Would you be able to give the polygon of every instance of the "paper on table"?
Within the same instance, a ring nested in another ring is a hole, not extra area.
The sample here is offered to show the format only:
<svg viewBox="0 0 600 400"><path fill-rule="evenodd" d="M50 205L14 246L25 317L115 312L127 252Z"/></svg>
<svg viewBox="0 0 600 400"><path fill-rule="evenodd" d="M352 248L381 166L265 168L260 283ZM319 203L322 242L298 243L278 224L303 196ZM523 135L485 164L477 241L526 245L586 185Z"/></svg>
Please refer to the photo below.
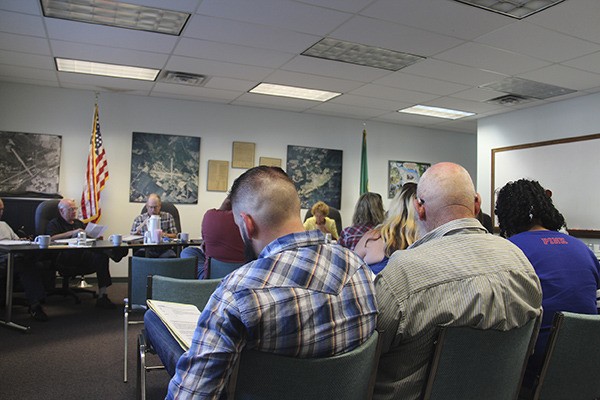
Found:
<svg viewBox="0 0 600 400"><path fill-rule="evenodd" d="M31 244L31 241L27 240L0 240L0 245L20 245Z"/></svg>
<svg viewBox="0 0 600 400"><path fill-rule="evenodd" d="M97 238L102 236L108 227L104 225L100 225L90 222L89 222L86 227L85 231L87 235L88 236L92 238Z"/></svg>
<svg viewBox="0 0 600 400"><path fill-rule="evenodd" d="M59 243L72 245L76 245L78 241L78 238L70 238L68 239L60 239L54 240L55 243ZM87 238L86 241L86 245L91 245L96 239L91 238Z"/></svg>
<svg viewBox="0 0 600 400"><path fill-rule="evenodd" d="M123 242L130 243L128 242L133 242L139 240L143 240L144 238L144 236L140 235L127 235L122 237Z"/></svg>
<svg viewBox="0 0 600 400"><path fill-rule="evenodd" d="M183 350L188 350L191 345L193 335L196 327L200 312L196 306L191 304L176 303L149 299L147 301L148 307L156 313L178 342Z"/></svg>

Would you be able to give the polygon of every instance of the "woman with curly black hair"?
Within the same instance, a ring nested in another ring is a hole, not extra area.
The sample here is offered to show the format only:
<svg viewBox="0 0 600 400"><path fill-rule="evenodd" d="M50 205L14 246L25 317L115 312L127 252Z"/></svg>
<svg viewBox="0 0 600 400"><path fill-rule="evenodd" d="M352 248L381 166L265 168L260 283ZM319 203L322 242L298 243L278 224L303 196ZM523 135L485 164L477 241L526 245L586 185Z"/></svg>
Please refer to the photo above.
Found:
<svg viewBox="0 0 600 400"><path fill-rule="evenodd" d="M557 231L565 226L565 219L552 203L551 192L546 190L536 181L522 179L515 182L509 182L498 193L495 211L499 221L500 234L507 238L521 249L532 264L540 280L543 294L542 304L544 312L540 331L534 352L529 361L523 386L530 388L535 384L535 378L539 374L552 324L554 314L558 311L567 311L588 314L597 314L596 291L600 286L600 266L593 252L580 240Z"/></svg>

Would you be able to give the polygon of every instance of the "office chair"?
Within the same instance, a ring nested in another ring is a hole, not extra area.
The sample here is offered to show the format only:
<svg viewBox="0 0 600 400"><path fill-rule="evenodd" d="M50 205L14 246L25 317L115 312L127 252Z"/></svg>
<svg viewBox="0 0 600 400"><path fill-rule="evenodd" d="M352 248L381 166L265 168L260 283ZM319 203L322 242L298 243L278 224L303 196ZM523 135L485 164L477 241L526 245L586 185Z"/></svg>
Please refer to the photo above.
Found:
<svg viewBox="0 0 600 400"><path fill-rule="evenodd" d="M244 262L233 263L221 261L215 258L209 257L208 260L208 279L218 279L224 277L236 269L245 264Z"/></svg>
<svg viewBox="0 0 600 400"><path fill-rule="evenodd" d="M557 312L554 317L552 332L549 339L538 383L534 393L533 400L549 400L568 399L572 400L585 399L600 399L600 315L589 315L566 312Z"/></svg>
<svg viewBox="0 0 600 400"><path fill-rule="evenodd" d="M248 400L252 399L271 400L285 399L290 400L323 399L363 400L372 398L380 350L379 335L376 330L365 342L355 349L343 354L321 358L301 358L289 357L253 350L242 351L239 361L231 376L228 391L237 400Z"/></svg>
<svg viewBox="0 0 600 400"><path fill-rule="evenodd" d="M423 394L423 400L453 399L470 400L502 400L517 399L527 360L533 349L539 318L533 318L524 326L506 331L488 329L482 330L469 327L441 327Z"/></svg>
<svg viewBox="0 0 600 400"><path fill-rule="evenodd" d="M139 311L143 314L146 310L147 277L153 275L159 275L187 279L196 279L197 261L195 257L187 258L155 258L135 257L129 257L128 289L127 296L124 300L124 371L123 380L127 383L128 349L128 326L130 325L143 323L143 320L130 321L130 313Z"/></svg>
<svg viewBox="0 0 600 400"><path fill-rule="evenodd" d="M338 238L343 228L342 223L341 215L338 209L331 207L329 207L329 213L328 217L334 220L336 224L336 229L338 233ZM306 213L304 219L305 222L308 218L312 217L312 212L310 208L309 208Z"/></svg>
<svg viewBox="0 0 600 400"><path fill-rule="evenodd" d="M61 288L55 288L47 294L52 295L58 295L69 296L73 298L78 305L82 301L76 293L91 293L95 299L97 295L96 290L89 290L85 288L93 285L88 285L83 278L85 274L90 274L95 273L95 269L84 266L65 266L52 260L53 267L58 273L62 279ZM36 235L45 235L47 226L50 221L55 218L60 217L58 206L60 199L52 199L41 202L37 207L35 213L35 229ZM69 283L72 278L77 276L81 276L81 283L76 287L70 287Z"/></svg>
<svg viewBox="0 0 600 400"><path fill-rule="evenodd" d="M220 279L206 279L202 280L190 279L180 279L156 275L147 277L147 298L150 299L195 305L199 310L203 309L210 297L221 281ZM154 344L148 342L144 329L138 336L137 370L138 378L138 389L137 387L138 398L145 399L146 395L146 375L148 371L159 369L164 369L164 366L148 366L146 356L148 352L155 354ZM176 362L183 352L181 348L179 353L175 354L168 360L160 360L164 363L171 363L169 370L174 370Z"/></svg>

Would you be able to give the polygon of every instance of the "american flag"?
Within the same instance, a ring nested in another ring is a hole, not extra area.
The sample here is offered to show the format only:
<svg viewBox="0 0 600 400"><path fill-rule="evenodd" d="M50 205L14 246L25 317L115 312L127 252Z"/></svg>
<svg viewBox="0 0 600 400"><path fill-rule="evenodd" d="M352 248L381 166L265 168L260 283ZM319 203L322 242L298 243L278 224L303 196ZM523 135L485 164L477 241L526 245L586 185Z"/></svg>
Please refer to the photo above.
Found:
<svg viewBox="0 0 600 400"><path fill-rule="evenodd" d="M98 111L97 103L95 107L94 118L90 147L87 163L87 167L84 187L81 200L81 209L83 222L92 222L96 223L100 218L101 214L100 201L100 193L104 188L106 181L109 177L106 157L100 130Z"/></svg>

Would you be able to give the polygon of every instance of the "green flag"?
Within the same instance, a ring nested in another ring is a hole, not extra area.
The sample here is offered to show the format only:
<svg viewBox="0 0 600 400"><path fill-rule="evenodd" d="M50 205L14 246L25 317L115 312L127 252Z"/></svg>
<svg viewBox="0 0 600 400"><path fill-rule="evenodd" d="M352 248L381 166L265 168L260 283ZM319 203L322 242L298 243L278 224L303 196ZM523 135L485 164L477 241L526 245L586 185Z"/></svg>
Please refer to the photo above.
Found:
<svg viewBox="0 0 600 400"><path fill-rule="evenodd" d="M361 159L360 182L360 193L361 195L369 191L368 184L368 172L367 155L366 128L363 132L362 148L361 155Z"/></svg>

